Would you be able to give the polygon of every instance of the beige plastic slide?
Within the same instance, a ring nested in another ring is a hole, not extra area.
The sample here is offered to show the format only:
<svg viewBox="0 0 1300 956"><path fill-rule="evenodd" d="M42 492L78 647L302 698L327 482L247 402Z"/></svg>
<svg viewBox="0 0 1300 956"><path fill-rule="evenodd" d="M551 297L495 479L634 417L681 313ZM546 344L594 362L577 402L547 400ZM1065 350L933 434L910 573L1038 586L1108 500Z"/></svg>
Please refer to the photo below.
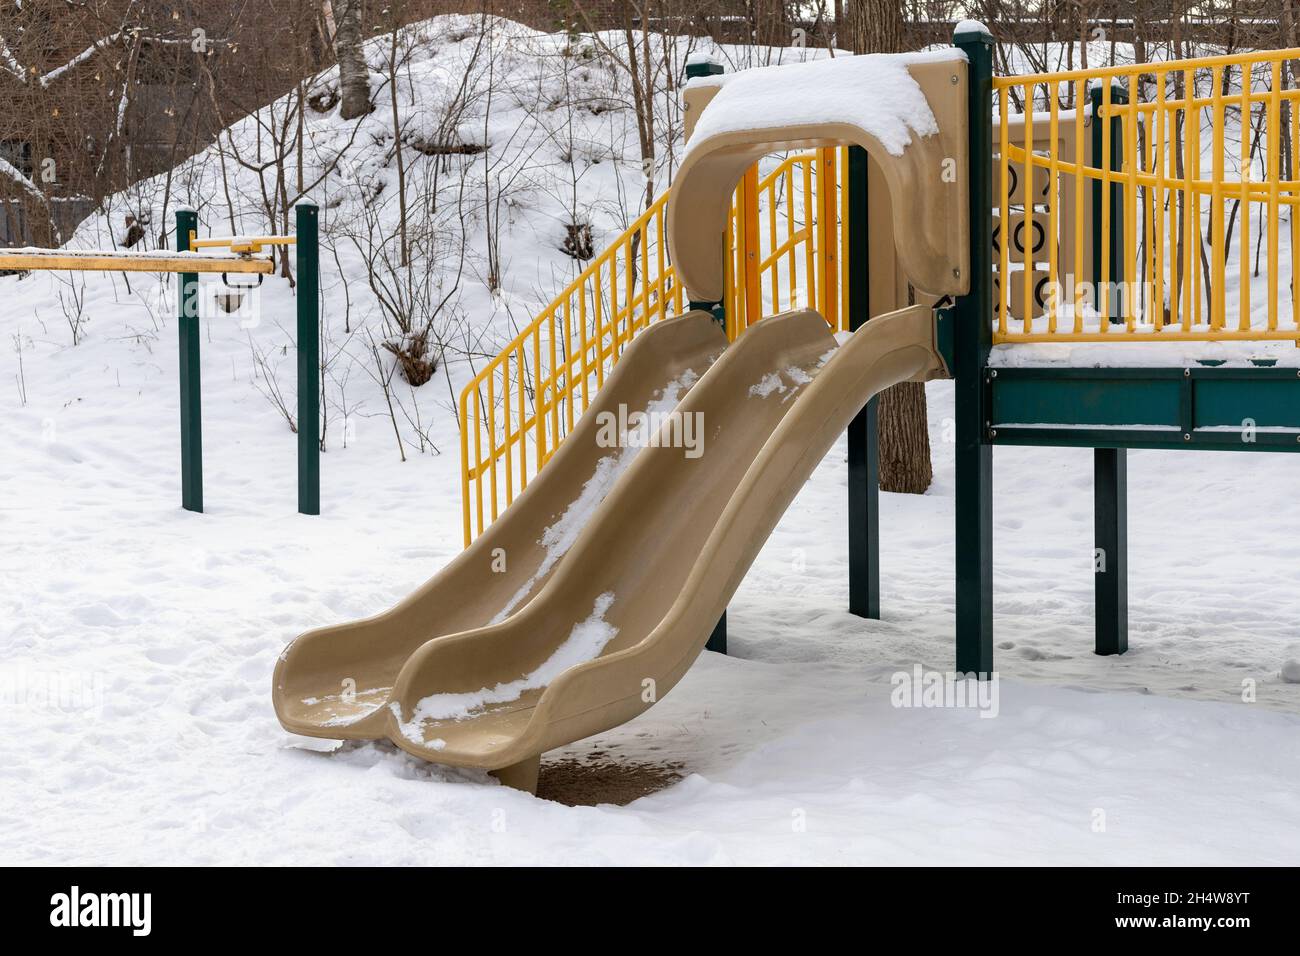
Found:
<svg viewBox="0 0 1300 956"><path fill-rule="evenodd" d="M838 348L824 318L809 310L769 318L752 327L717 360L662 425L659 446L644 449L600 504L580 536L530 603L504 621L424 642L402 666L383 716L386 733L399 747L432 762L489 769L510 785L534 790L541 753L622 724L648 708L676 684L703 648L714 626L770 532L826 452L869 398L895 382L932 378L944 371L933 341L933 313L927 306L916 306L873 319ZM465 580L466 597L488 584L483 570L477 583ZM696 447L673 447L669 439L694 435Z"/></svg>
<svg viewBox="0 0 1300 956"><path fill-rule="evenodd" d="M282 653L274 672L273 697L276 714L285 728L302 735L349 739L378 739L385 735L388 697L401 667L416 649L433 638L484 627L524 606L543 586L597 504L639 449L602 447L599 421L605 412L670 410L726 348L726 338L709 312L697 311L654 324L632 340L570 435L509 508L441 572L392 609L369 619L311 631L298 638ZM503 571L497 555L506 557Z"/></svg>

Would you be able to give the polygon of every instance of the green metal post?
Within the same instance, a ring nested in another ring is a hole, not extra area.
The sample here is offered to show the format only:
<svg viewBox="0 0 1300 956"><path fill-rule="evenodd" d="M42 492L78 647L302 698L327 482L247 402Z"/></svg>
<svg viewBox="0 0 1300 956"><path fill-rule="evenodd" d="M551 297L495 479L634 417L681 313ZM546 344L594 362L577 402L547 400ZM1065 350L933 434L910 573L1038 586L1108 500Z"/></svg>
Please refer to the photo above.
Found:
<svg viewBox="0 0 1300 956"><path fill-rule="evenodd" d="M297 317L298 456L298 512L317 516L320 512L320 414L319 281L318 206L304 202L296 205Z"/></svg>
<svg viewBox="0 0 1300 956"><path fill-rule="evenodd" d="M1128 647L1127 586L1127 531L1126 450L1122 448L1094 448L1095 612L1095 652L1100 655L1123 654Z"/></svg>
<svg viewBox="0 0 1300 956"><path fill-rule="evenodd" d="M177 280L179 359L182 506L186 510L202 513L203 509L202 429L201 423L200 338L198 307L198 275L194 273L178 273ZM189 251L191 233L197 231L197 213L190 209L181 209L176 212L175 248L179 252Z"/></svg>
<svg viewBox="0 0 1300 956"><path fill-rule="evenodd" d="M706 645L706 649L724 654L727 652L727 639L726 610L723 611ZM692 63L688 62L685 67L685 75L686 79L722 74L725 70L721 64L704 61ZM688 306L691 310L700 309L711 312L722 328L726 330L725 306L720 302L689 301Z"/></svg>
<svg viewBox="0 0 1300 956"><path fill-rule="evenodd" d="M953 41L968 57L970 291L957 299L954 310L954 383L956 439L955 459L956 503L956 669L959 673L989 676L993 666L992 562L992 447L988 444L983 379L991 346L992 309L992 36L981 30L965 30L956 34Z"/></svg>
<svg viewBox="0 0 1300 956"><path fill-rule="evenodd" d="M1123 198L1119 183L1111 183L1105 191L1110 206L1108 235L1103 237L1101 231L1103 200L1103 183L1094 180L1091 195L1092 279L1095 307L1100 305L1102 242L1108 243L1110 281L1117 294L1108 299L1109 318L1113 321L1125 316L1124 256L1122 224L1123 220ZM1093 87L1089 93L1092 110L1090 156L1089 164L1092 168L1103 169L1104 145L1100 114L1103 92L1100 87ZM1110 117L1110 159L1107 168L1117 172L1123 168L1123 125L1120 116ZM1127 93L1121 88L1111 87L1111 103L1119 105L1127 104Z"/></svg>
<svg viewBox="0 0 1300 956"><path fill-rule="evenodd" d="M710 636L705 649L726 655L727 649L727 636L726 611L724 610ZM703 310L711 313L722 329L726 332L726 322L725 307L722 302L692 301L688 301L688 310ZM688 74L691 69L695 65L690 65L688 69Z"/></svg>
<svg viewBox="0 0 1300 956"><path fill-rule="evenodd" d="M868 619L880 619L879 548L879 494L877 417L878 401L874 398L858 412L848 428L849 612ZM869 155L861 146L849 148L848 165L850 236L870 237L868 181ZM863 241L859 248L844 251L849 257L850 330L857 331L870 317L870 265L868 241Z"/></svg>

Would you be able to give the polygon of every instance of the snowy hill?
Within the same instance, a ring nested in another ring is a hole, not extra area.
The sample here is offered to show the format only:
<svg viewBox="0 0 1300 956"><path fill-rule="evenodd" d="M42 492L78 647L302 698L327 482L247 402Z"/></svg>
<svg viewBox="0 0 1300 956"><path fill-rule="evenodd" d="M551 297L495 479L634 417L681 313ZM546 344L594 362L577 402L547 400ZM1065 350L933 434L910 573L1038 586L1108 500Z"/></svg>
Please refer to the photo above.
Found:
<svg viewBox="0 0 1300 956"><path fill-rule="evenodd" d="M488 358L639 214L646 197L666 189L680 149L681 115L677 86L686 57L700 41L683 37L654 68L654 128L642 146L629 76L619 57L622 36L576 37L538 33L511 21L446 15L367 42L374 112L354 122L339 118L337 70L333 69L229 128L214 145L164 174L118 195L77 231L69 246L101 249L125 244L130 221L145 224L140 249L169 244L177 207L196 209L202 235L291 233L293 204L301 197L318 203L321 214L325 449L341 448L348 440L343 423L389 413L408 453L443 446L432 435L454 412L454 396L474 364ZM120 275L88 274L0 279L18 314L39 315L8 330L20 338L28 399L41 395L41 357L74 344L115 387L140 387L142 352L171 335L170 278L127 281ZM251 386L268 399L257 415L292 419L292 283L286 278L269 281L232 316L218 308L219 282L208 276L201 299L210 346L205 358L245 384L221 400L244 403ZM436 366L436 380L416 390L403 381L386 344ZM824 55L813 51L720 48L713 54L744 64L760 54L773 61ZM393 395L385 396L379 380L393 381Z"/></svg>

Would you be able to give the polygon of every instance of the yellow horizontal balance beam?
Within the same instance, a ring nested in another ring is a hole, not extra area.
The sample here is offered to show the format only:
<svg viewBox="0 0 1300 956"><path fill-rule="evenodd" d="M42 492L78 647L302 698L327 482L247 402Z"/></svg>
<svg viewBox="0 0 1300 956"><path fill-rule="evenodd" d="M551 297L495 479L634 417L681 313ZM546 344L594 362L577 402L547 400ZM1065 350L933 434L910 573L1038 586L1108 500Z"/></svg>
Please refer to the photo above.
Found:
<svg viewBox="0 0 1300 956"><path fill-rule="evenodd" d="M233 255L214 256L175 252L142 254L130 254L107 250L70 253L65 250L27 250L20 252L0 253L0 270L25 271L78 271L273 274L276 266L271 258Z"/></svg>

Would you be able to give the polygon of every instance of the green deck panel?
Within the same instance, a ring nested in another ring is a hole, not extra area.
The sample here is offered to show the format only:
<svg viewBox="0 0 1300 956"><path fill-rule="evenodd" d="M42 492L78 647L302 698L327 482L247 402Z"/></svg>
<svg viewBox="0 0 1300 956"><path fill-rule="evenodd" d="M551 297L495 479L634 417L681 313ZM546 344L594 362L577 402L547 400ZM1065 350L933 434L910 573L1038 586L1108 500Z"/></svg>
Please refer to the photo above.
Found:
<svg viewBox="0 0 1300 956"><path fill-rule="evenodd" d="M989 440L999 444L1045 445L1115 448L1191 448L1201 450L1300 451L1300 372L1293 368L1261 367L1234 368L1197 366L1190 368L1015 368L987 370L985 377L991 411ZM1291 432L1268 432L1269 428L1295 429ZM1233 428L1230 432L1206 430L1218 427Z"/></svg>

